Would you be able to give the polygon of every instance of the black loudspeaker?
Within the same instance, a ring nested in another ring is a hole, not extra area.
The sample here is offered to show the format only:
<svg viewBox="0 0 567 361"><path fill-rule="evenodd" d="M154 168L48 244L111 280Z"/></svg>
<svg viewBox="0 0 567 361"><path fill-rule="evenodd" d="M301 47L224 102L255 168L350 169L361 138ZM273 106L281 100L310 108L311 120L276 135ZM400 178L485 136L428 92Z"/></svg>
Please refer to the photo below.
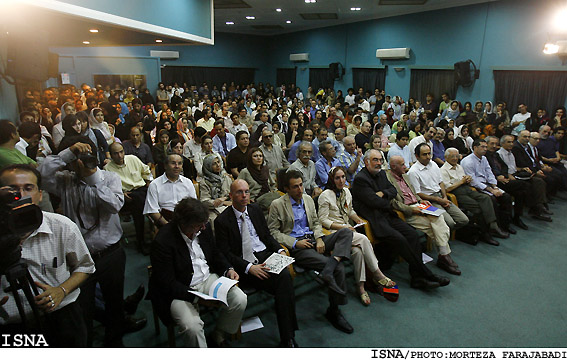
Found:
<svg viewBox="0 0 567 361"><path fill-rule="evenodd" d="M332 63L330 64L329 65L329 72L330 76L334 79L336 79L340 78L339 65L339 63Z"/></svg>
<svg viewBox="0 0 567 361"><path fill-rule="evenodd" d="M8 37L7 66L6 74L17 80L27 80L46 81L50 76L50 59L48 47L49 34L44 31L33 32L17 30L10 30ZM58 58L56 65L58 69Z"/></svg>
<svg viewBox="0 0 567 361"><path fill-rule="evenodd" d="M479 78L479 71L476 67L473 61L469 59L470 60L458 62L454 64L454 70L455 80L456 84L464 87L468 87L472 85L475 80Z"/></svg>

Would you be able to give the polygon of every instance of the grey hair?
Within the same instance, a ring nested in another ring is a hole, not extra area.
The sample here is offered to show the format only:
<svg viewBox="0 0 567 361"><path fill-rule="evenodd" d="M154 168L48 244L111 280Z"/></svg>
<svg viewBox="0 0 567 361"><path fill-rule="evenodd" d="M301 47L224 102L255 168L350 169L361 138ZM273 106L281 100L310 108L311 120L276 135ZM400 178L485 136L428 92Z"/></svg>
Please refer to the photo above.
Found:
<svg viewBox="0 0 567 361"><path fill-rule="evenodd" d="M337 130L344 135L345 134L345 130L342 128L338 128L334 130L337 131Z"/></svg>
<svg viewBox="0 0 567 361"><path fill-rule="evenodd" d="M452 152L456 152L457 154L459 153L458 149L454 148L455 147L451 147L446 149L444 155L446 159Z"/></svg>
<svg viewBox="0 0 567 361"><path fill-rule="evenodd" d="M355 141L355 138L352 136L345 136L347 137L343 138L343 143L348 140L351 141L349 140Z"/></svg>
<svg viewBox="0 0 567 361"><path fill-rule="evenodd" d="M544 128L544 127L548 126L549 128L549 125L545 124L544 124L540 126L539 129L540 134ZM551 130L551 127L550 128Z"/></svg>
<svg viewBox="0 0 567 361"><path fill-rule="evenodd" d="M363 162L367 163L365 162L370 158L370 154L374 151L374 152L378 152L379 154L379 151L375 149L370 149L366 151L363 156Z"/></svg>
<svg viewBox="0 0 567 361"><path fill-rule="evenodd" d="M312 143L305 141L301 141L301 142L298 146L296 150L296 156L299 156L299 154L301 147L311 148L312 150Z"/></svg>
<svg viewBox="0 0 567 361"><path fill-rule="evenodd" d="M487 136L486 138L485 136L485 140L488 142L486 143L490 142L491 139L497 139L497 140L499 139L495 136Z"/></svg>
<svg viewBox="0 0 567 361"><path fill-rule="evenodd" d="M500 145L503 145L507 138L510 137L514 138L514 136L509 134L505 134L507 135L503 135L500 139Z"/></svg>

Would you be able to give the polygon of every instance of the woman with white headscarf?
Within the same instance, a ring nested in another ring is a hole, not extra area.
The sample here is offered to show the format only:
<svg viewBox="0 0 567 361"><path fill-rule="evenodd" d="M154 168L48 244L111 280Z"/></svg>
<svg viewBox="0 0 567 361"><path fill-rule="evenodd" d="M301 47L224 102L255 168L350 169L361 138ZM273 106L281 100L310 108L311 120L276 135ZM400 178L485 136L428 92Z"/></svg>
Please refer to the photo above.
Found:
<svg viewBox="0 0 567 361"><path fill-rule="evenodd" d="M107 122L104 121L104 114L101 108L93 108L90 113L89 118L89 124L91 129L98 129L102 133L106 140L109 145L113 143L114 141Z"/></svg>

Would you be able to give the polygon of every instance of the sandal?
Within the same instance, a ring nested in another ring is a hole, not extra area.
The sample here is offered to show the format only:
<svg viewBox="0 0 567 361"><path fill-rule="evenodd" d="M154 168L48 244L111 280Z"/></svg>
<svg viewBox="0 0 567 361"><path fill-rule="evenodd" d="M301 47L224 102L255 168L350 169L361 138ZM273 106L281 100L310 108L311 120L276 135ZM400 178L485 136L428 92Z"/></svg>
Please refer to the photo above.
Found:
<svg viewBox="0 0 567 361"><path fill-rule="evenodd" d="M371 302L371 300L367 292L365 291L364 293L360 294L360 298L363 305L365 306L369 306Z"/></svg>
<svg viewBox="0 0 567 361"><path fill-rule="evenodd" d="M384 298L391 302L397 302L397 301L399 297L399 291L398 287L395 282L390 279L387 277L384 278L378 281L379 285L382 286L381 294L385 297Z"/></svg>

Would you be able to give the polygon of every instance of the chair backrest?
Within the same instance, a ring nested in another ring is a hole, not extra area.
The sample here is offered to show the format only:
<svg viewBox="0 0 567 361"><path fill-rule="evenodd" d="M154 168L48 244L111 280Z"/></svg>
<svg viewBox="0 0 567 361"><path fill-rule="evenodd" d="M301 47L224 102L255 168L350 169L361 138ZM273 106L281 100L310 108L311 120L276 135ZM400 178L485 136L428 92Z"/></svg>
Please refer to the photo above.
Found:
<svg viewBox="0 0 567 361"><path fill-rule="evenodd" d="M200 194L199 183L195 181L193 181L193 183L197 197L197 199L200 199Z"/></svg>

